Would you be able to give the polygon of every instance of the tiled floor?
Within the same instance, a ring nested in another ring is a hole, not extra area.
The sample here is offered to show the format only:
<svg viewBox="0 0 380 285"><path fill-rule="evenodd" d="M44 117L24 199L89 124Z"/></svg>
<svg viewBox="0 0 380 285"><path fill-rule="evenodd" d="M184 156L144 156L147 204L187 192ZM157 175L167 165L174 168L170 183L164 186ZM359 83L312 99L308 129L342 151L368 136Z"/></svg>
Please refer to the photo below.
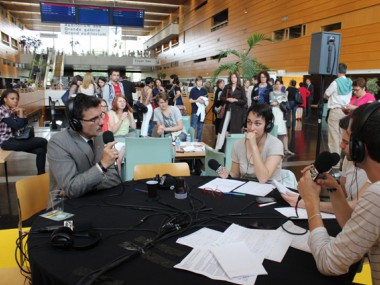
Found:
<svg viewBox="0 0 380 285"><path fill-rule="evenodd" d="M17 201L15 193L15 181L25 177L34 175L36 174L35 157L34 155L21 152L14 152L9 159L8 166L8 174L10 183L9 192L6 189L3 165L0 165L0 229L11 228L17 227L18 214L17 211ZM289 135L290 149L297 154L290 157L286 157L283 162L283 167L292 170L298 179L300 176L300 170L305 166L311 163L315 158L318 124L316 114L309 119L304 121L298 121L295 131L291 132ZM324 121L322 132L321 151L327 150L327 137L326 124ZM40 136L49 139L52 134L48 128L36 129L36 136ZM48 163L46 169L48 172Z"/></svg>

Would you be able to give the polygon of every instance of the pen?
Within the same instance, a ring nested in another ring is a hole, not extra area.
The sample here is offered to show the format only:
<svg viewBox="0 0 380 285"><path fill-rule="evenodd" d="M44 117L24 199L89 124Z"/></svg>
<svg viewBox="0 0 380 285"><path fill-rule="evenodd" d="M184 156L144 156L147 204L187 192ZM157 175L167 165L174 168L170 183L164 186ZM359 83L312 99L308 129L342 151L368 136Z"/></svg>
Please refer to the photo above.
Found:
<svg viewBox="0 0 380 285"><path fill-rule="evenodd" d="M223 194L229 195L242 196L246 196L246 194L242 193L231 192L227 192Z"/></svg>
<svg viewBox="0 0 380 285"><path fill-rule="evenodd" d="M275 204L277 202L268 202L270 203L260 204L259 203L258 207L263 207Z"/></svg>
<svg viewBox="0 0 380 285"><path fill-rule="evenodd" d="M142 189L138 188L134 188L135 191L147 193L149 191Z"/></svg>

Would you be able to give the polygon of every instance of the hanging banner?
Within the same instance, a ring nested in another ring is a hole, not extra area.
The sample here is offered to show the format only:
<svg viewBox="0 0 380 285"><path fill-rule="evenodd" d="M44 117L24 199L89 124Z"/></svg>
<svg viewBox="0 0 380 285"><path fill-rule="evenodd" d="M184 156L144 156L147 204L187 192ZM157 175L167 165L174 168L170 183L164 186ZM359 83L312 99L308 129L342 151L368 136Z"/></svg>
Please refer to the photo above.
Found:
<svg viewBox="0 0 380 285"><path fill-rule="evenodd" d="M110 27L106 26L86 25L66 24L61 24L61 31L62 35L68 35L75 36L73 35L80 36L108 36L110 33Z"/></svg>
<svg viewBox="0 0 380 285"><path fill-rule="evenodd" d="M161 64L159 63L161 62L157 59L149 58L133 58L133 65L142 66L153 66Z"/></svg>

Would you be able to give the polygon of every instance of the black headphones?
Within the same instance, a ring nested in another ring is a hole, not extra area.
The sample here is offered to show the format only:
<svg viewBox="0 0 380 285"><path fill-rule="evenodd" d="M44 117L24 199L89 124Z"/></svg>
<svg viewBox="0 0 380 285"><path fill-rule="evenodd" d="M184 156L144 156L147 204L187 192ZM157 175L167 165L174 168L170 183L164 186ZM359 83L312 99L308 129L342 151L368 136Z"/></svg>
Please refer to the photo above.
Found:
<svg viewBox="0 0 380 285"><path fill-rule="evenodd" d="M266 117L265 126L265 131L266 133L270 133L274 127L274 121L273 123L274 118L273 113L272 113L268 121Z"/></svg>
<svg viewBox="0 0 380 285"><path fill-rule="evenodd" d="M176 188L177 184L177 179L173 176L169 174L164 174L161 176L158 174L157 174L154 179L154 180L158 181L158 187L159 189L168 190L173 190Z"/></svg>
<svg viewBox="0 0 380 285"><path fill-rule="evenodd" d="M81 120L75 117L74 114L74 105L76 100L74 99L77 97L74 97L74 98L68 101L67 104L66 108L67 110L67 115L69 123L70 126L73 130L78 132L82 130L82 125Z"/></svg>
<svg viewBox="0 0 380 285"><path fill-rule="evenodd" d="M87 249L92 247L96 245L101 239L101 234L97 232L92 231L88 231L73 233L72 229L64 226L59 228L52 233L50 241L52 246L64 249L74 248L75 249Z"/></svg>
<svg viewBox="0 0 380 285"><path fill-rule="evenodd" d="M350 140L350 155L353 162L358 163L362 162L364 160L365 154L365 145L363 141L359 138L359 134L357 134L351 133ZM380 107L380 103L376 102L369 104L366 111L364 115L361 119L357 128L358 132L364 127L366 123L373 113L377 111Z"/></svg>

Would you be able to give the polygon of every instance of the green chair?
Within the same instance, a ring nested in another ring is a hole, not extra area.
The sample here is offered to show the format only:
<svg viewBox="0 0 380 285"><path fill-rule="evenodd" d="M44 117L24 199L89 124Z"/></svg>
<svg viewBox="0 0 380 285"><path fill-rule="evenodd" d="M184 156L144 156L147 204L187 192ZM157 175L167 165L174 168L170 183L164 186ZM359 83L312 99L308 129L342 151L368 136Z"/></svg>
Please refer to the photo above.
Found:
<svg viewBox="0 0 380 285"><path fill-rule="evenodd" d="M221 152L219 152L207 146L206 145L205 152L205 175L208 176L218 176L214 169L209 168L208 164L209 160L214 159L224 166L225 155Z"/></svg>
<svg viewBox="0 0 380 285"><path fill-rule="evenodd" d="M234 144L237 140L245 138L245 134L229 134L226 139L225 146L225 166L227 170L229 170L231 169L232 161L231 156L232 148Z"/></svg>
<svg viewBox="0 0 380 285"><path fill-rule="evenodd" d="M195 131L193 127L188 127L190 128L186 129L188 134L190 134L191 140L192 141L194 141L195 135Z"/></svg>
<svg viewBox="0 0 380 285"><path fill-rule="evenodd" d="M123 180L129 180L133 179L134 175L134 169L135 165L142 164L167 163L171 163L172 161L173 152L172 141L170 137L158 138L141 138L125 137L125 160L123 172Z"/></svg>
<svg viewBox="0 0 380 285"><path fill-rule="evenodd" d="M269 133L275 137L279 136L278 135L278 125L274 125L274 126L271 132Z"/></svg>
<svg viewBox="0 0 380 285"><path fill-rule="evenodd" d="M189 116L184 116L182 117L183 123L183 125L186 131L188 132L191 125L191 117Z"/></svg>

